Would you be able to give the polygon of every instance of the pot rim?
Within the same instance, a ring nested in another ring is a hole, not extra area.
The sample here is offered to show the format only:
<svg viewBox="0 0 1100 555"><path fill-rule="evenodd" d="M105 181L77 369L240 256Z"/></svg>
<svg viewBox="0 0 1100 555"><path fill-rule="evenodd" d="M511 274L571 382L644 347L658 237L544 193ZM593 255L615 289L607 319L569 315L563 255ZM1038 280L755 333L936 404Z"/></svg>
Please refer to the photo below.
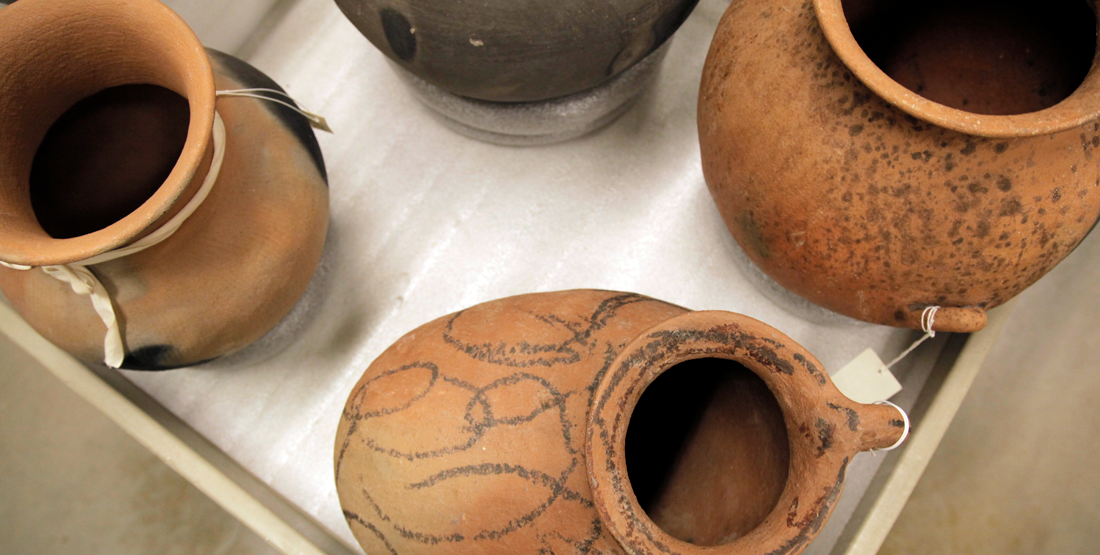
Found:
<svg viewBox="0 0 1100 555"><path fill-rule="evenodd" d="M0 75L6 76L0 87L0 125L6 137L20 136L33 146L0 146L0 163L10 167L0 171L0 260L12 264L35 266L74 263L118 248L138 239L177 210L198 187L211 150L215 95L213 70L201 42L185 22L168 7L154 0L87 0L62 2L53 0L22 0L0 11L0 50L7 54L0 62ZM150 197L134 211L102 229L78 237L59 239L49 236L38 222L30 203L30 165L41 139L55 120L78 100L107 88L129 84L155 84L186 97L190 111L187 135L181 153L168 177ZM10 114L32 114L22 118L2 117Z"/></svg>
<svg viewBox="0 0 1100 555"><path fill-rule="evenodd" d="M1092 66L1081 85L1069 96L1053 106L1038 111L1012 115L992 115L978 114L946 106L918 95L891 78L868 57L854 37L846 19L841 0L813 0L817 19L829 43L836 54L864 85L895 107L917 118L954 131L991 138L1015 138L1050 134L1076 127L1100 117L1100 43L1094 57Z"/></svg>
<svg viewBox="0 0 1100 555"><path fill-rule="evenodd" d="M590 407L585 448L587 469L596 507L613 536L631 553L645 554L672 551L686 554L732 555L763 552L761 546L796 549L811 542L834 507L842 488L847 465L856 452L875 446L885 447L898 440L900 432L882 431L882 420L874 417L872 408L852 402L835 389L819 361L789 337L762 322L740 314L721 311L699 311L676 316L641 333L621 350L597 388ZM738 362L761 378L776 397L786 426L790 458L787 480L777 502L765 519L751 531L730 542L713 546L695 545L670 536L649 518L633 493L625 462L625 439L632 413L647 386L665 371L682 362L702 358L719 358ZM826 441L820 438L820 422L839 423ZM864 416L872 416L870 427L851 425ZM868 435L877 435L874 445L867 443ZM819 485L823 483L831 487L823 495ZM789 524L797 515L800 525Z"/></svg>

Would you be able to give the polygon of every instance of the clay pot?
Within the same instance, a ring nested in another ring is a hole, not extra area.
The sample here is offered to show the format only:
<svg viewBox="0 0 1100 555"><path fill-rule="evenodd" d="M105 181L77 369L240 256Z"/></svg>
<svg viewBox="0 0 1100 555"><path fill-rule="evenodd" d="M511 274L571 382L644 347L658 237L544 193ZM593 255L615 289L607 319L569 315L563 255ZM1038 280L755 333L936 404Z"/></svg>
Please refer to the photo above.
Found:
<svg viewBox="0 0 1100 555"><path fill-rule="evenodd" d="M251 98L215 97L215 89L278 88L269 78L239 60L204 48L184 22L163 4L150 0L22 0L0 11L0 137L0 261L37 267L74 263L128 245L157 229L189 202L206 177L213 155L212 133L216 107L226 128L224 161L207 198L170 238L146 250L89 267L110 295L122 329L126 354L124 369L161 369L193 364L237 350L259 338L289 312L309 282L321 254L328 223L328 196L323 158L306 119L288 108ZM41 334L85 362L103 364L105 327L89 299L39 269L17 270L0 267L0 287L14 308Z"/></svg>
<svg viewBox="0 0 1100 555"><path fill-rule="evenodd" d="M726 224L751 260L784 287L828 309L869 322L917 329L925 307L940 306L934 329L971 332L985 325L985 310L1004 303L1043 276L1084 238L1100 215L1100 168L1095 159L1100 140L1100 73L1092 63L1097 52L1095 3L1075 1L1049 3L937 2L915 11L894 2L823 0L812 1L759 0L733 2L721 20L706 61L699 99L698 120L704 176Z"/></svg>
<svg viewBox="0 0 1100 555"><path fill-rule="evenodd" d="M336 489L351 529L366 553L693 553L798 553L811 541L837 503L849 461L858 451L891 446L901 437L904 424L895 408L854 403L838 392L817 360L786 336L755 319L727 312L694 312L637 294L581 290L519 296L482 304L428 323L398 340L371 365L351 393L339 425L335 448Z"/></svg>
<svg viewBox="0 0 1100 555"><path fill-rule="evenodd" d="M335 0L345 15L374 45L397 64L425 82L462 97L499 102L528 102L556 98L591 89L629 68L659 48L689 15L698 0L678 0L667 2L644 0L526 2L499 0L471 3L418 0Z"/></svg>

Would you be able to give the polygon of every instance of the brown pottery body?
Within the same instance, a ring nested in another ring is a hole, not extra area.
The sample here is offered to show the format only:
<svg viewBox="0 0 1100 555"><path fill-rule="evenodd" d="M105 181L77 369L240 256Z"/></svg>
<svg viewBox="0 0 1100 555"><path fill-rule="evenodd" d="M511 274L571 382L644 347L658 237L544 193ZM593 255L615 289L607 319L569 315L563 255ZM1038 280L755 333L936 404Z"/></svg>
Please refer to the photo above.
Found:
<svg viewBox="0 0 1100 555"><path fill-rule="evenodd" d="M328 192L321 152L305 118L287 108L251 98L215 97L215 90L278 87L259 71L232 57L204 49L186 24L165 6L152 0L22 0L0 11L0 137L0 261L34 268L25 271L0 267L0 287L14 308L41 334L85 362L103 364L105 327L88 299L37 267L75 263L132 243L159 228L193 197L209 171L214 150L212 135L216 108L225 124L225 159L207 198L171 237L143 251L88 267L109 293L121 326L126 355L124 369L163 369L198 363L240 349L262 336L290 311L308 285L320 258L328 225Z"/></svg>
<svg viewBox="0 0 1100 555"><path fill-rule="evenodd" d="M339 424L335 448L335 472L338 495L351 529L366 552L399 554L674 553L700 554L799 553L813 539L836 504L849 461L858 451L891 446L901 437L904 425L895 408L855 403L838 392L817 360L785 335L754 319L728 312L694 312L638 294L581 290L524 295L485 303L432 321L402 337L372 363L351 393Z"/></svg>
<svg viewBox="0 0 1100 555"><path fill-rule="evenodd" d="M924 309L940 305L934 329L973 332L986 324L985 310L1000 305L1034 283L1074 249L1096 223L1100 206L1100 72L1095 64L1097 22L1094 2L931 2L917 9L900 3L863 0L735 0L722 18L707 57L699 96L698 121L704 176L727 226L750 259L782 286L828 309L869 322L918 329Z"/></svg>

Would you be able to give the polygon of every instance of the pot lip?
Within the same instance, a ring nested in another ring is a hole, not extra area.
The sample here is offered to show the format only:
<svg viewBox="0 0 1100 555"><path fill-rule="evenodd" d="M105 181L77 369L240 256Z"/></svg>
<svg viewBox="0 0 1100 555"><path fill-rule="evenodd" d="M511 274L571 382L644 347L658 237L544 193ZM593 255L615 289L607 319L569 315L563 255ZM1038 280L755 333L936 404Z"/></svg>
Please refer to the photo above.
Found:
<svg viewBox="0 0 1100 555"><path fill-rule="evenodd" d="M843 475L853 453L836 451L836 455L817 459L796 434L802 424L814 425L826 413L823 407L836 400L839 393L828 379L820 362L796 342L771 326L745 315L722 311L698 311L685 313L660 323L639 334L620 351L599 384L590 404L585 446L586 465L595 505L609 531L629 552L652 553L663 551L659 546L671 547L677 552L695 555L735 555L763 541L798 541L800 531L786 525L787 505L801 494L812 496L808 487L820 480L835 484L836 494L842 484L836 477ZM782 410L790 452L790 469L801 468L799 476L789 475L778 501L763 522L746 534L730 542L713 546L696 545L674 538L654 523L639 503L633 491L625 464L625 435L633 411L644 390L662 373L680 363L701 358L720 358L740 363L762 379L775 396ZM753 349L761 346L786 355L800 365L789 373L769 367ZM715 345L714 336L725 334L732 338L726 345ZM832 512L827 503L818 508L818 514ZM800 410L806 412L801 417L793 413ZM805 542L817 534L811 532Z"/></svg>
<svg viewBox="0 0 1100 555"><path fill-rule="evenodd" d="M187 134L182 150L169 175L151 196L134 211L102 229L81 236L59 239L50 236L34 221L35 230L0 243L0 260L10 264L36 266L76 263L126 245L141 237L162 221L196 190L202 177L200 173L211 151L215 101L215 86L212 66L200 41L184 20L166 5L154 0L85 0L81 2L52 2L48 0L23 0L6 7L0 17L42 21L44 25L56 25L56 16L83 17L93 14L104 20L121 21L147 29L145 39L158 41L165 48L143 54L157 59L172 56L183 70L177 75L186 90L176 90L164 83L148 82L133 82L117 84L151 84L165 86L187 99L190 113ZM127 33L133 28L120 25L118 32ZM47 9L50 17L40 15ZM103 88L117 86L113 82Z"/></svg>
<svg viewBox="0 0 1100 555"><path fill-rule="evenodd" d="M1100 117L1100 47L1094 57L1092 67L1079 87L1068 97L1053 106L1034 112L1011 115L989 115L973 113L943 105L916 94L892 79L869 58L854 38L845 16L841 0L813 0L817 18L827 40L836 54L864 85L895 107L917 118L954 131L992 138L1016 138L1050 134L1074 128Z"/></svg>

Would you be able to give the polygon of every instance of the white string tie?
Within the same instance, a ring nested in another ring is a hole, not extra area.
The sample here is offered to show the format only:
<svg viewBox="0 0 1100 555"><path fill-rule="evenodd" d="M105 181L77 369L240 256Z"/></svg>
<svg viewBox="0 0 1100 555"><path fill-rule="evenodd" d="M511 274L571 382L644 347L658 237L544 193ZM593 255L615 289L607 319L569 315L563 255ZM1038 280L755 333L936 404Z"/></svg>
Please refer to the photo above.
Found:
<svg viewBox="0 0 1100 555"><path fill-rule="evenodd" d="M134 243L80 261L59 265L50 265L41 267L46 274L71 286L76 294L90 296L94 308L107 329L104 343L104 363L111 368L119 368L126 356L120 328L110 295L88 267L127 256L144 250L160 243L175 233L206 199L220 172L225 152L225 124L215 109L212 135L213 155L210 167L201 186L183 208L161 227ZM308 119L313 127L331 132L323 117L302 110L287 102L255 93L268 92L291 99L286 93L272 89L259 88L214 91L216 97L229 96L248 97L284 105L300 113ZM0 265L17 270L29 270L34 267L0 261Z"/></svg>
<svg viewBox="0 0 1100 555"><path fill-rule="evenodd" d="M330 133L333 133L325 118L308 110L298 102L284 92L278 90L266 88L248 88L246 89L222 90L215 91L217 96L224 96L245 97L258 99L282 105L300 114L305 117L313 128ZM289 102L263 95L257 93L268 93L281 96L291 101Z"/></svg>
<svg viewBox="0 0 1100 555"><path fill-rule="evenodd" d="M932 328L934 324L936 314L940 307L936 306L931 306L924 309L921 316L921 325L925 335L919 339L887 365L886 368L888 369L901 360L927 339L935 337L936 333Z"/></svg>
<svg viewBox="0 0 1100 555"><path fill-rule="evenodd" d="M202 184L185 206L164 225L136 242L80 261L59 265L41 266L42 270L48 275L70 285L76 294L90 296L94 308L107 329L104 343L104 363L111 368L119 368L124 360L126 351L112 301L102 284L87 267L127 256L144 250L158 244L174 234L205 200L217 179L224 159L226 130L223 120L215 109L212 135L213 155L210 167ZM287 102L255 93L268 92L291 99L286 93L273 89L259 88L214 91L216 97L229 96L248 97L284 105L300 113L308 119L313 127L331 132L323 117L302 110ZM0 265L17 270L29 270L34 267L0 261Z"/></svg>
<svg viewBox="0 0 1100 555"><path fill-rule="evenodd" d="M80 261L58 265L49 265L40 267L46 274L69 285L76 294L90 296L94 308L107 329L104 341L104 363L111 368L119 368L126 356L120 328L110 296L102 284L88 267L134 254L160 243L172 235L195 211L207 197L220 171L224 157L225 145L225 126L219 114L215 110L212 138L214 150L210 168L201 186L183 208L161 227L134 243ZM7 263L0 261L0 265L17 270L31 270L31 266Z"/></svg>
<svg viewBox="0 0 1100 555"><path fill-rule="evenodd" d="M902 415L904 423L904 430L902 435L896 443L892 446L880 449L871 449L872 456L877 451L891 451L896 449L904 443L910 432L910 421L906 412L897 405L889 401L881 400L872 404L881 405L888 405L898 410Z"/></svg>

